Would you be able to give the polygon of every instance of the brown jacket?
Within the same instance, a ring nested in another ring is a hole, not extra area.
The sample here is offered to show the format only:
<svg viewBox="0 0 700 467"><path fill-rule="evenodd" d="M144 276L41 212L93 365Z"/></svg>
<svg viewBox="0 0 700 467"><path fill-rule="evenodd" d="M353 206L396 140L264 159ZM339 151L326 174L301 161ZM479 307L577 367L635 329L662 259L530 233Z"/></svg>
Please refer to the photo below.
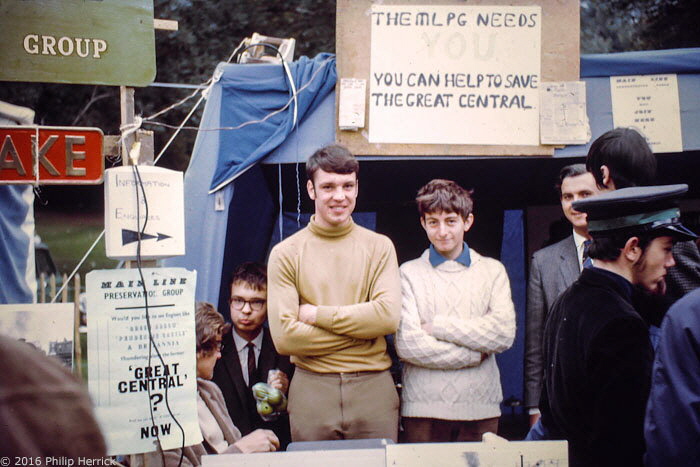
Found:
<svg viewBox="0 0 700 467"><path fill-rule="evenodd" d="M198 392L216 420L223 433L225 440L230 444L225 453L240 453L239 449L232 444L241 439L241 434L232 421L228 413L222 393L218 386L214 383L210 381L198 378L197 383ZM177 467L181 456L183 450L184 454L182 465L186 467L191 466L195 467L201 465L201 459L203 455L211 454L215 453L209 441L205 438L202 443L186 447L182 450L178 448L166 451L165 456L166 467L172 466Z"/></svg>
<svg viewBox="0 0 700 467"><path fill-rule="evenodd" d="M60 458L64 456L69 459L86 458L96 459L106 457L105 443L93 415L92 405L83 385L55 360L43 354L29 345L5 336L0 336L0 453L12 459L16 456L21 456L42 459L47 457Z"/></svg>

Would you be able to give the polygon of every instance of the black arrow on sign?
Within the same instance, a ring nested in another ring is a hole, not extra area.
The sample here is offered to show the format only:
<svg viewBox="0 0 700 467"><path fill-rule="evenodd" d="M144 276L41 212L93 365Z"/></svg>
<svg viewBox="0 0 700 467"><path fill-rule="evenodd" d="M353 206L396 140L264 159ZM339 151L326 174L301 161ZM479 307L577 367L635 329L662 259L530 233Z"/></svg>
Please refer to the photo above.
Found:
<svg viewBox="0 0 700 467"><path fill-rule="evenodd" d="M138 241L139 232L131 230L126 229L122 229L122 241L124 245ZM156 234L158 235L153 235L145 233L141 233L141 240L158 239L155 241L160 241L171 237L171 236L161 233Z"/></svg>

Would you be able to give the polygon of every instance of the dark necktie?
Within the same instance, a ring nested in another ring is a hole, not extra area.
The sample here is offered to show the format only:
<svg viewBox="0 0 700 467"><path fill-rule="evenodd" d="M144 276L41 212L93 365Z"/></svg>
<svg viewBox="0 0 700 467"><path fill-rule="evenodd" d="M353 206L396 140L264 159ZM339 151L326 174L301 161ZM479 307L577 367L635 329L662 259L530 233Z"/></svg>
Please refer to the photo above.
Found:
<svg viewBox="0 0 700 467"><path fill-rule="evenodd" d="M256 372L255 347L255 346L252 342L248 342L246 346L248 349L247 361L248 379L248 385L251 386L256 382L254 376Z"/></svg>
<svg viewBox="0 0 700 467"><path fill-rule="evenodd" d="M591 240L585 240L583 243L584 247L583 248L582 262L583 268L589 268L593 266L592 259L589 257L588 252L589 247L591 242Z"/></svg>

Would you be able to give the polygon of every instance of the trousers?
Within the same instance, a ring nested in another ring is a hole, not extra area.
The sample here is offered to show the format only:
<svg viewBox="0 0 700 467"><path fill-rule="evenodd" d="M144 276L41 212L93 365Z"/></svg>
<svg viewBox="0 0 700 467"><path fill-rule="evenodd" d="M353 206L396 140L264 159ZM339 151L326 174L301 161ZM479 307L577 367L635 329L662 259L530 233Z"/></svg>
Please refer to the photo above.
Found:
<svg viewBox="0 0 700 467"><path fill-rule="evenodd" d="M322 440L387 438L396 442L398 437L399 399L390 371L345 373L317 373L297 368L289 388L289 400L288 404L292 441L313 441Z"/></svg>

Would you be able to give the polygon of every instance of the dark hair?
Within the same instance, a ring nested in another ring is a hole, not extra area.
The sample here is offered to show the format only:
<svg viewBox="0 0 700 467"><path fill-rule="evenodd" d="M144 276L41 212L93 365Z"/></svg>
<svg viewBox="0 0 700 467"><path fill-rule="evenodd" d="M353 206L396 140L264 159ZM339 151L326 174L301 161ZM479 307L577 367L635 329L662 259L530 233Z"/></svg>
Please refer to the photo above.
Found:
<svg viewBox="0 0 700 467"><path fill-rule="evenodd" d="M610 175L617 189L633 186L648 186L654 183L656 176L657 161L645 139L639 132L632 128L616 128L605 133L595 140L590 147L586 161L586 167L593 175L599 187L604 188L603 179L601 168L604 165L608 167Z"/></svg>
<svg viewBox="0 0 700 467"><path fill-rule="evenodd" d="M588 256L594 259L613 261L618 259L627 241L632 237L638 237L639 241L638 245L644 254L646 249L655 238L668 235L666 231L653 231L642 233L627 229L604 236L593 237L588 249Z"/></svg>
<svg viewBox="0 0 700 467"><path fill-rule="evenodd" d="M465 189L452 180L434 179L419 189L416 199L418 210L421 217L424 217L426 214L442 212L449 213L453 212L458 214L465 220L473 209L473 201L471 197L472 192Z"/></svg>
<svg viewBox="0 0 700 467"><path fill-rule="evenodd" d="M557 192L559 197L561 198L561 187L565 178L580 176L587 173L586 165L581 163L578 164L574 164L568 165L562 168L559 173L558 180L555 186Z"/></svg>
<svg viewBox="0 0 700 467"><path fill-rule="evenodd" d="M196 302L195 324L196 330L196 351L207 354L213 352L217 345L216 337L225 335L231 329L231 324L225 322L223 317L210 302Z"/></svg>
<svg viewBox="0 0 700 467"><path fill-rule="evenodd" d="M306 162L306 168L307 178L313 182L313 178L316 171L320 169L330 173L345 174L355 173L359 178L359 163L353 154L346 148L340 145L334 144L322 148L313 153Z"/></svg>
<svg viewBox="0 0 700 467"><path fill-rule="evenodd" d="M244 262L235 269L229 287L231 290L235 283L245 283L251 288L257 291L265 291L267 288L267 273L265 265L257 262Z"/></svg>

